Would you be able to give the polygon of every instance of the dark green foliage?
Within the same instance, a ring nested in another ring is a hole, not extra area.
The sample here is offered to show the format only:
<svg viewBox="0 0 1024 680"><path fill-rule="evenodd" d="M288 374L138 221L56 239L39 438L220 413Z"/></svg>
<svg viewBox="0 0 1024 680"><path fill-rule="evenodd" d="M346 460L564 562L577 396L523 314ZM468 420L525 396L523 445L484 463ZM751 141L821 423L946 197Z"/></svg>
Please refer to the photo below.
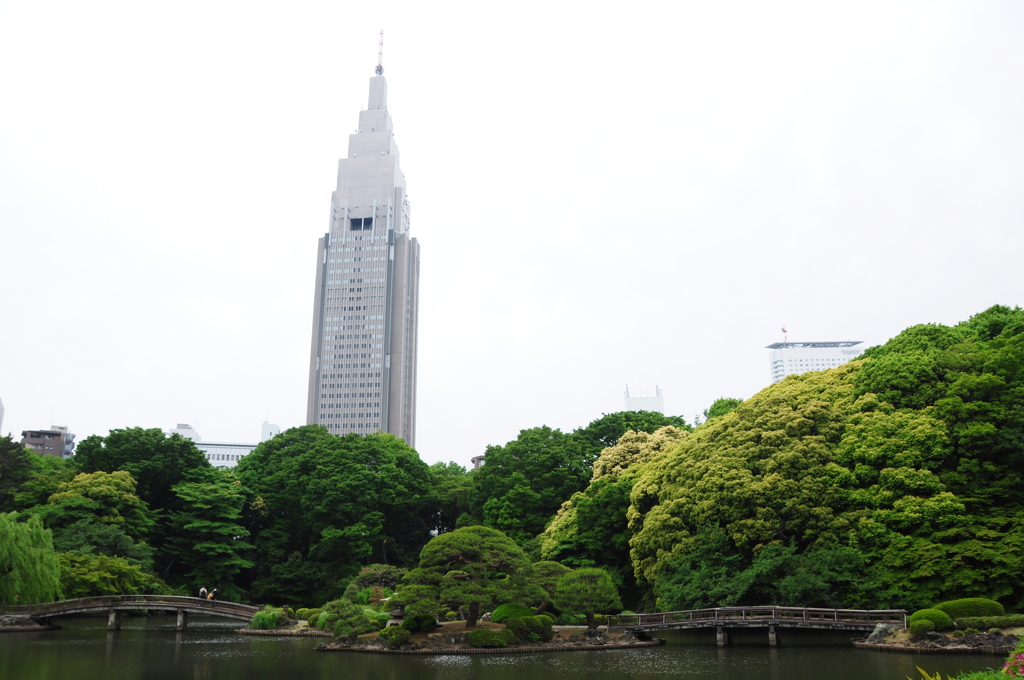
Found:
<svg viewBox="0 0 1024 680"><path fill-rule="evenodd" d="M558 580L555 593L554 604L560 611L585 615L590 629L596 628L594 617L595 613L621 609L621 604L617 590L609 574L604 570L597 568L582 568L565 575Z"/></svg>
<svg viewBox="0 0 1024 680"><path fill-rule="evenodd" d="M998 602L984 598L964 598L958 600L943 602L933 608L942 611L949 615L954 620L971 617L999 617L1005 614L1004 606Z"/></svg>
<svg viewBox="0 0 1024 680"><path fill-rule="evenodd" d="M510 630L520 640L526 640L530 630L521 617L510 617L503 620L506 630Z"/></svg>
<svg viewBox="0 0 1024 680"><path fill-rule="evenodd" d="M742 403L742 399L722 397L714 401L711 406L703 411L705 421L725 415L732 411Z"/></svg>
<svg viewBox="0 0 1024 680"><path fill-rule="evenodd" d="M320 426L296 427L262 443L239 463L234 472L254 495L243 516L261 559L257 565L251 595L265 601L321 601L340 595L346 582L358 573L360 563L377 562L411 566L434 526L434 500L429 469L402 440L387 434L333 436Z"/></svg>
<svg viewBox="0 0 1024 680"><path fill-rule="evenodd" d="M398 626L394 626L389 628L386 628L379 633L379 637L384 639L388 642L388 646L392 648L397 648L406 643L410 640L412 634L410 631Z"/></svg>
<svg viewBox="0 0 1024 680"><path fill-rule="evenodd" d="M400 626L411 633L425 632L429 632L437 628L438 626L435 616L431 614L418 614L407 617Z"/></svg>
<svg viewBox="0 0 1024 680"><path fill-rule="evenodd" d="M554 638L554 633L551 620L546 616L528 616L521 619L531 635L535 635L540 641L546 642Z"/></svg>
<svg viewBox="0 0 1024 680"><path fill-rule="evenodd" d="M923 609L915 612L907 619L909 623L925 620L930 621L933 625L935 630L941 631L946 630L952 627L952 619L944 612L937 609Z"/></svg>
<svg viewBox="0 0 1024 680"><path fill-rule="evenodd" d="M575 430L573 434L598 453L604 448L615 446L626 431L653 433L663 427L669 426L685 430L691 429L682 416L668 416L652 411L624 411L604 415L586 426Z"/></svg>
<svg viewBox="0 0 1024 680"><path fill-rule="evenodd" d="M498 631L503 636L505 640L507 645L512 645L516 643L518 639L514 631L512 631L506 628Z"/></svg>
<svg viewBox="0 0 1024 680"><path fill-rule="evenodd" d="M347 600L342 599L329 602L323 606L324 612L317 621L317 628L333 632L336 637L352 639L360 635L377 630L376 621L371 621L362 607Z"/></svg>
<svg viewBox="0 0 1024 680"><path fill-rule="evenodd" d="M254 629L260 629L264 630L271 629L275 629L286 624L287 618L283 611L279 610L268 610L259 612L255 614L248 627Z"/></svg>
<svg viewBox="0 0 1024 680"><path fill-rule="evenodd" d="M954 620L954 625L959 629L965 630L970 628L979 629L985 629L993 627L1000 628L1024 627L1024 615L1005 615L1003 616L977 617L970 617L958 618Z"/></svg>
<svg viewBox="0 0 1024 680"><path fill-rule="evenodd" d="M32 477L33 469L33 454L18 442L13 441L11 435L0 437L0 512L7 512L15 509L15 495L22 485Z"/></svg>
<svg viewBox="0 0 1024 680"><path fill-rule="evenodd" d="M533 612L532 609L520 603L510 602L499 606L492 612L491 621L495 623L504 623L509 617L517 617L532 616Z"/></svg>
<svg viewBox="0 0 1024 680"><path fill-rule="evenodd" d="M370 564L361 568L352 583L359 589L378 587L393 590L398 583L407 573L408 569L386 564Z"/></svg>
<svg viewBox="0 0 1024 680"><path fill-rule="evenodd" d="M470 508L470 500L474 487L473 475L463 467L454 462L445 463L439 462L430 466L430 473L433 487L439 508L439 513L437 531L443 533L458 528L458 522L460 517L467 514Z"/></svg>
<svg viewBox="0 0 1024 680"><path fill-rule="evenodd" d="M410 613L438 613L463 607L468 608L467 627L474 627L482 610L512 601L538 602L544 598L544 592L532 582L532 565L522 550L507 536L499 531L484 526L471 526L434 537L422 550L418 568L410 572L394 599L406 605Z"/></svg>
<svg viewBox="0 0 1024 680"><path fill-rule="evenodd" d="M510 644L504 630L476 629L469 632L468 639L470 645L476 647L506 647Z"/></svg>
<svg viewBox="0 0 1024 680"><path fill-rule="evenodd" d="M912 635L916 637L920 637L929 632L936 630L935 624L930 619L920 619L909 624L909 629Z"/></svg>

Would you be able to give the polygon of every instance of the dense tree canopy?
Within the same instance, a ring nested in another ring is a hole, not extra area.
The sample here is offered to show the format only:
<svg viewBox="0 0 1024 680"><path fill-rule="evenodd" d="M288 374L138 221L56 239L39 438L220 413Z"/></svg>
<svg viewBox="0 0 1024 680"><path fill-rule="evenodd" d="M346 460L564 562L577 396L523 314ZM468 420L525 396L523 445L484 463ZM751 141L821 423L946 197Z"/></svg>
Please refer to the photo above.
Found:
<svg viewBox="0 0 1024 680"><path fill-rule="evenodd" d="M948 597L985 596L1016 605L1024 594L1024 344L1024 310L995 307L953 328L931 325L913 327L858 360L828 371L790 376L701 427L677 447L645 464L631 493L630 523L633 564L641 583L670 608L702 604L751 604L784 599L805 604L918 607Z"/></svg>
<svg viewBox="0 0 1024 680"><path fill-rule="evenodd" d="M609 574L601 568L588 567L575 570L563 575L557 582L554 595L554 604L559 610L569 613L586 615L588 629L592 630L596 628L595 613L611 612L621 609L621 604L617 590Z"/></svg>
<svg viewBox="0 0 1024 680"><path fill-rule="evenodd" d="M29 480L33 471L32 454L21 444L13 441L11 435L0 437L0 513L14 509L14 500L15 494L25 482Z"/></svg>
<svg viewBox="0 0 1024 680"><path fill-rule="evenodd" d="M25 522L18 521L17 513L0 513L0 601L13 603L26 602L52 601L61 598L60 569L57 555L52 544L51 532L44 528L38 517L29 517Z"/></svg>
<svg viewBox="0 0 1024 680"><path fill-rule="evenodd" d="M238 464L234 473L254 495L243 516L256 549L257 563L251 590L253 596L266 602L323 602L337 598L363 563L376 562L412 566L436 523L436 504L429 467L402 440L387 434L335 436L319 425L291 429L262 444Z"/></svg>

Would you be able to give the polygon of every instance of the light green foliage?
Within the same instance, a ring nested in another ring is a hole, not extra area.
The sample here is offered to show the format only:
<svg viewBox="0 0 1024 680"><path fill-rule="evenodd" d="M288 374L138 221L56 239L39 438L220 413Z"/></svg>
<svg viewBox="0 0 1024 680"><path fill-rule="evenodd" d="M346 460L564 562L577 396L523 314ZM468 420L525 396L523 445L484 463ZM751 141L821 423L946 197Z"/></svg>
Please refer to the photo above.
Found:
<svg viewBox="0 0 1024 680"><path fill-rule="evenodd" d="M1011 615L984 617L968 617L958 618L954 620L954 625L960 629L966 629L970 628L983 629L994 627L1002 629L1009 628L1024 627L1024 614Z"/></svg>
<svg viewBox="0 0 1024 680"><path fill-rule="evenodd" d="M216 583L224 599L237 599L240 594L232 582L241 569L253 566L252 562L242 557L241 553L253 547L245 541L249 533L239 522L245 498L239 482L231 482L227 474L219 471L209 483L183 482L174 487L174 493L180 499L183 510L172 514L173 537L165 550L177 558L194 588L207 584Z"/></svg>
<svg viewBox="0 0 1024 680"><path fill-rule="evenodd" d="M379 633L379 637L387 640L389 648L397 648L406 643L410 640L412 633L408 630L398 626L395 626L384 629Z"/></svg>
<svg viewBox="0 0 1024 680"><path fill-rule="evenodd" d="M1006 613L1003 605L998 602L984 598L964 598L958 600L943 602L933 608L942 611L949 615L954 620L971 617L1001 617Z"/></svg>
<svg viewBox="0 0 1024 680"><path fill-rule="evenodd" d="M60 564L60 576L63 593L66 598L75 598L106 595L162 592L165 588L160 581L137 566L122 558L108 556L100 554L58 553Z"/></svg>
<svg viewBox="0 0 1024 680"><path fill-rule="evenodd" d="M329 602L323 606L324 611L317 623L317 627L323 630L330 630L337 637L352 639L360 635L377 630L377 624L367 616L362 607L347 600L342 599Z"/></svg>
<svg viewBox="0 0 1024 680"><path fill-rule="evenodd" d="M532 609L520 603L514 602L510 602L501 605L492 612L491 621L495 623L504 623L508 618L515 617L520 618L533 615Z"/></svg>
<svg viewBox="0 0 1024 680"><path fill-rule="evenodd" d="M1019 602L1024 589L1024 435L1024 310L995 307L956 327L918 326L865 353L865 358L831 370L788 377L692 432L679 446L644 465L632 490L629 514L633 565L642 587L658 596L661 609L697 607L698 593L715 605L778 602L778 578L761 578L764 569L778 570L802 605L859 607L923 606L947 596L975 596ZM744 573L712 594L711 585Z"/></svg>
<svg viewBox="0 0 1024 680"><path fill-rule="evenodd" d="M71 481L79 471L73 461L54 456L43 456L32 453L30 457L31 466L27 480L20 485L14 495L14 508L21 510L26 510L35 506L46 504L50 496L57 492L58 486L62 483Z"/></svg>
<svg viewBox="0 0 1024 680"><path fill-rule="evenodd" d="M395 601L405 603L410 613L436 613L445 611L449 608L468 608L467 627L474 627L482 609L513 601L538 602L544 598L543 590L532 582L532 565L522 550L507 536L499 531L483 526L463 527L434 538L422 549L418 568L410 572L395 597Z"/></svg>
<svg viewBox="0 0 1024 680"><path fill-rule="evenodd" d="M258 446L236 466L235 475L256 495L246 510L246 523L260 556L251 592L254 597L267 601L322 601L337 596L362 565L372 561L410 564L431 535L435 504L429 468L401 439L385 434L333 436L324 427L311 425L289 430Z"/></svg>
<svg viewBox="0 0 1024 680"><path fill-rule="evenodd" d="M497 630L485 629L477 629L470 632L468 636L469 645L476 647L508 647L509 641L504 631L508 629Z"/></svg>
<svg viewBox="0 0 1024 680"><path fill-rule="evenodd" d="M1004 674L1011 677L1024 678L1024 640L1008 655L1003 670Z"/></svg>
<svg viewBox="0 0 1024 680"><path fill-rule="evenodd" d="M714 401L712 405L703 411L703 415L706 421L716 417L725 415L732 411L742 403L742 399L722 397Z"/></svg>
<svg viewBox="0 0 1024 680"><path fill-rule="evenodd" d="M283 611L279 610L268 610L259 612L255 614L248 627L252 629L275 629L286 623L287 619Z"/></svg>
<svg viewBox="0 0 1024 680"><path fill-rule="evenodd" d="M603 450L594 465L591 482L585 491L575 494L560 509L541 537L541 555L546 560L556 560L572 567L601 567L607 569L629 603L636 603L640 598L629 553L629 542L632 537L627 518L631 491L639 470L657 456L667 450L676 448L689 434L688 430L667 426L653 432L631 431L622 434L617 444Z"/></svg>
<svg viewBox="0 0 1024 680"><path fill-rule="evenodd" d="M16 513L0 513L0 601L11 603L49 601L61 599L60 567L57 556L53 548L51 532L43 527L42 522L36 517L29 517L27 521L19 522Z"/></svg>
<svg viewBox="0 0 1024 680"><path fill-rule="evenodd" d="M916 637L922 637L925 633L937 630L936 629L936 625L929 619L921 619L909 623L909 629L912 635Z"/></svg>
<svg viewBox="0 0 1024 680"><path fill-rule="evenodd" d="M555 561L541 561L533 563L534 582L543 589L546 595L545 602L551 602L553 597L556 584L558 579L571 571L571 569Z"/></svg>
<svg viewBox="0 0 1024 680"><path fill-rule="evenodd" d="M310 625L315 626L318 619L323 612L323 610L318 608L313 608L306 611L304 618Z"/></svg>
<svg viewBox="0 0 1024 680"><path fill-rule="evenodd" d="M555 607L564 612L586 615L588 627L592 629L596 628L594 615L599 612L621 609L621 602L616 588L610 576L605 570L597 568L580 568L558 579L554 600Z"/></svg>
<svg viewBox="0 0 1024 680"><path fill-rule="evenodd" d="M940 631L946 630L952 627L952 620L946 613L937 609L922 609L912 613L908 619L908 623L912 623L923 620L928 620L934 625L934 629Z"/></svg>
<svg viewBox="0 0 1024 680"><path fill-rule="evenodd" d="M49 497L45 514L48 524L52 523L58 526L67 526L79 520L95 520L121 529L126 535L135 540L142 539L152 530L154 523L147 507L136 494L136 482L127 471L117 471L109 473L100 471L89 474L80 473L71 480L59 484L55 493Z"/></svg>

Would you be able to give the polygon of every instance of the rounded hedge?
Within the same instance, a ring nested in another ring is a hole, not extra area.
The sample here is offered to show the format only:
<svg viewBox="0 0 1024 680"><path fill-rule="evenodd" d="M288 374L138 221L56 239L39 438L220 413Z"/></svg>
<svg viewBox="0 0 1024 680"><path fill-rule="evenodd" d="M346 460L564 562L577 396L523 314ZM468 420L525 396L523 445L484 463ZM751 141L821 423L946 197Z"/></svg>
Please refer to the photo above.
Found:
<svg viewBox="0 0 1024 680"><path fill-rule="evenodd" d="M909 617L908 622L913 623L923 620L929 620L933 625L935 630L941 631L952 627L952 621L949 615L944 612L937 609L923 609L914 613Z"/></svg>
<svg viewBox="0 0 1024 680"><path fill-rule="evenodd" d="M542 641L547 642L554 638L554 632L549 618L544 616L529 616L522 619L529 632L535 634Z"/></svg>
<svg viewBox="0 0 1024 680"><path fill-rule="evenodd" d="M305 615L300 617L305 619L311 626L315 626L316 622L319 617L323 612L323 610L319 608L314 608L312 609L308 609L305 611Z"/></svg>
<svg viewBox="0 0 1024 680"><path fill-rule="evenodd" d="M412 635L410 631L397 626L394 626L383 629L378 635L378 637L386 640L389 647L396 648L409 641Z"/></svg>
<svg viewBox="0 0 1024 680"><path fill-rule="evenodd" d="M400 626L411 633L424 632L432 631L438 627L436 619L432 614L420 614L407 617Z"/></svg>
<svg viewBox="0 0 1024 680"><path fill-rule="evenodd" d="M923 636L925 633L936 630L935 624L929 619L920 619L911 623L909 628L912 635L916 637Z"/></svg>
<svg viewBox="0 0 1024 680"><path fill-rule="evenodd" d="M534 615L532 609L520 603L506 603L496 608L493 612L490 620L495 623L503 623L507 618L514 617L525 617Z"/></svg>
<svg viewBox="0 0 1024 680"><path fill-rule="evenodd" d="M278 609L273 611L261 611L255 614L253 618L250 622L249 627L253 629L274 629L286 623L287 619L283 612Z"/></svg>
<svg viewBox="0 0 1024 680"><path fill-rule="evenodd" d="M514 634L510 630L507 634L505 629L500 630L482 629L482 628L471 631L468 636L469 645L476 647L506 647L509 645L508 636L510 633L514 638Z"/></svg>
<svg viewBox="0 0 1024 680"><path fill-rule="evenodd" d="M504 620L505 630L511 630L518 640L527 640L528 638L529 629L521 617L511 617Z"/></svg>
<svg viewBox="0 0 1024 680"><path fill-rule="evenodd" d="M1003 605L996 601L984 598L965 598L957 600L944 602L937 605L933 608L942 611L952 619L980 617L1001 616L1006 615Z"/></svg>

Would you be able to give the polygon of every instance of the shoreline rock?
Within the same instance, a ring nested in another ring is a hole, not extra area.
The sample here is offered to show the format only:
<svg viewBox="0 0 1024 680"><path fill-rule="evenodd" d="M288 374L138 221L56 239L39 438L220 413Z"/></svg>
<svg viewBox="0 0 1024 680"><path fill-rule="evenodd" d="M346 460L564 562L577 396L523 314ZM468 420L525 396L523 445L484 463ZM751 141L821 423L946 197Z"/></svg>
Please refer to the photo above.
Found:
<svg viewBox="0 0 1024 680"><path fill-rule="evenodd" d="M666 644L664 639L657 638L647 641L595 642L581 642L563 641L556 643L547 643L490 648L455 646L413 647L394 649L377 645L367 644L351 645L345 642L317 645L314 651L327 652L352 652L386 654L453 655L533 653L540 652L584 651L657 647Z"/></svg>

